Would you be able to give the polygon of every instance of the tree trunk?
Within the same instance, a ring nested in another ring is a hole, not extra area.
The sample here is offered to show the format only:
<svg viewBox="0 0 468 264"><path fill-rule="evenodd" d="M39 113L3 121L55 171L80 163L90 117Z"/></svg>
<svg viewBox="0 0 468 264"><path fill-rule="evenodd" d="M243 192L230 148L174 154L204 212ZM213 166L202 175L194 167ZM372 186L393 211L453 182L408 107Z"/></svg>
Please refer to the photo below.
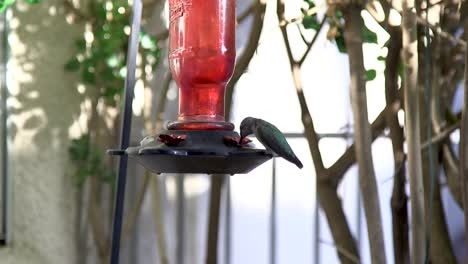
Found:
<svg viewBox="0 0 468 264"><path fill-rule="evenodd" d="M430 260L433 263L456 263L456 259L454 255L446 224L443 206L441 199L439 181L440 163L437 157L440 150L439 144L432 144L432 146L422 149L422 160L423 182L425 191L425 199L426 203L425 208L427 223L427 232L430 232L429 248ZM422 142L429 142L430 138L434 138L435 132L432 125L435 113L431 109L431 105L435 95L431 92L439 88L439 69L438 65L439 43L438 37L435 35L430 44L431 52L431 73L420 74L420 84L421 106L420 110L421 128L421 138ZM431 78L430 88L432 90L426 95L425 87L423 83L425 84L426 78ZM422 66L425 60L420 60ZM429 152L432 151L432 158Z"/></svg>
<svg viewBox="0 0 468 264"><path fill-rule="evenodd" d="M339 175L331 175L329 170L325 169L322 159L319 147L319 139L314 127L313 119L308 108L302 85L301 69L300 68L317 37L319 33L320 29L317 31L315 36L311 42L307 43L308 47L300 60L296 61L293 57L286 27L282 25L281 30L291 68L293 80L301 110L301 117L313 162L316 175L317 187L317 198L326 216L334 240L337 254L342 264L355 263L359 261L359 254L344 213L341 202L336 192L337 182L343 177L345 170ZM277 15L279 20L283 22L284 16L284 0L277 0ZM351 155L348 159L341 162L343 163L348 162L353 163L353 158ZM324 21L320 24L323 25Z"/></svg>
<svg viewBox="0 0 468 264"><path fill-rule="evenodd" d="M418 69L418 59L416 21L414 10L414 0L403 0L403 7L402 28L403 38L403 52L404 72L405 114L406 134L408 150L408 167L410 182L411 208L412 250L412 263L423 263L425 258L425 235L424 192L422 176L419 113Z"/></svg>
<svg viewBox="0 0 468 264"><path fill-rule="evenodd" d="M468 110L468 51L465 49L465 75L464 98L462 113L461 130L460 135L461 139L460 146L460 177L462 184L462 193L463 207L468 209L468 145L468 136L467 132L468 126L468 116L467 118ZM464 209L465 223L465 235L468 239L468 210ZM465 22L465 30L468 29L468 22Z"/></svg>
<svg viewBox="0 0 468 264"><path fill-rule="evenodd" d="M401 103L398 92L398 68L400 61L400 54L402 46L401 28L397 27L390 27L389 30L390 37L388 47L388 53L386 61L385 74L385 81L386 99L387 105L391 105L388 112L387 110L386 121L390 131L390 138L392 142L394 161L394 169L393 190L391 200L393 235L394 253L395 263L400 263L404 264L409 263L409 250L407 197L405 191L405 178L404 135L403 129L400 125L398 119L398 112L401 108Z"/></svg>
<svg viewBox="0 0 468 264"><path fill-rule="evenodd" d="M345 18L345 39L349 57L351 81L350 87L351 91L352 108L354 117L354 123L356 155L359 171L359 184L363 198L363 202L367 223L372 263L386 263L386 258L378 191L374 169L371 149L372 139L370 125L368 120L366 90L365 70L363 61L362 40L361 31L364 25L361 15L362 8L358 5L352 4L343 9L343 13Z"/></svg>

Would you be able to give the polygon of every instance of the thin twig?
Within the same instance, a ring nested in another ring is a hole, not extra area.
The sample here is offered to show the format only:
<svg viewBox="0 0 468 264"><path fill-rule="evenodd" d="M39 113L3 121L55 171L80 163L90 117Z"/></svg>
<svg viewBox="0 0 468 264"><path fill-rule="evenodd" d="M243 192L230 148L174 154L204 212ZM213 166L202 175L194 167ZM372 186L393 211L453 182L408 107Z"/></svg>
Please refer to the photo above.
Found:
<svg viewBox="0 0 468 264"><path fill-rule="evenodd" d="M424 149L428 148L429 144L435 145L440 143L449 137L453 131L454 132L456 129L460 128L460 121L457 121L457 122L453 124L444 130L439 133L435 136L429 141L429 140L425 142L421 145L421 150L426 150Z"/></svg>
<svg viewBox="0 0 468 264"><path fill-rule="evenodd" d="M263 20L265 12L266 5L262 3L258 0L254 10L252 28L246 45L242 54L238 57L233 75L228 84L226 88L225 101L225 115L227 119L229 119L231 110L232 102L232 98L234 90L235 85L244 73L246 70L258 46L258 44L263 27Z"/></svg>
<svg viewBox="0 0 468 264"><path fill-rule="evenodd" d="M317 181L317 198L324 211L335 241L340 244L340 247L344 247L354 255L358 255L359 253L346 220L342 206L336 191L336 186L330 181ZM304 126L305 132L313 162L317 178L327 178L328 173L324 166L319 147L319 138L315 130L312 117L308 108L301 81L301 73L300 64L294 60L287 31L285 27L280 27L286 49L296 92L300 104L301 112L301 119ZM277 0L277 16L280 21L284 18L284 0ZM339 250L337 253L342 263L351 263ZM319 32L315 33L317 37Z"/></svg>
<svg viewBox="0 0 468 264"><path fill-rule="evenodd" d="M458 38L447 32L443 30L440 26L431 24L431 23L427 21L423 18L416 14L415 12L410 13L414 16L418 24L422 25L427 26L437 34L444 38L449 40L458 44L465 50L467 46L467 42L465 40ZM374 11L370 10L369 5L368 7L367 5L366 10L377 22L379 22L375 15ZM392 10L393 9L398 12L401 17L401 11L392 6Z"/></svg>
<svg viewBox="0 0 468 264"><path fill-rule="evenodd" d="M280 21L278 26L281 27L283 27L289 24L294 23L301 22L305 16L311 16L317 14L318 11L324 8L326 8L326 4L325 2L321 4L310 8L307 10L301 15L291 19L284 19L284 18Z"/></svg>
<svg viewBox="0 0 468 264"><path fill-rule="evenodd" d="M296 24L297 28L298 32L299 30L300 36L301 38L306 45L310 44L309 43L306 39L301 29L300 24Z"/></svg>
<svg viewBox="0 0 468 264"><path fill-rule="evenodd" d="M428 22L423 18L414 13L412 13L416 18L417 23L422 25L427 26L433 30L434 32L442 37L454 42L458 44L464 48L462 49L466 49L467 43L465 40L458 38L447 32L442 30L443 29L439 26L434 25Z"/></svg>
<svg viewBox="0 0 468 264"><path fill-rule="evenodd" d="M318 38L320 32L324 25L326 21L326 17L325 15L319 25L319 28L317 29L315 34L313 38L310 43L307 43L307 48L305 52L301 58L298 62L299 65L302 65L304 62L312 47L315 43Z"/></svg>

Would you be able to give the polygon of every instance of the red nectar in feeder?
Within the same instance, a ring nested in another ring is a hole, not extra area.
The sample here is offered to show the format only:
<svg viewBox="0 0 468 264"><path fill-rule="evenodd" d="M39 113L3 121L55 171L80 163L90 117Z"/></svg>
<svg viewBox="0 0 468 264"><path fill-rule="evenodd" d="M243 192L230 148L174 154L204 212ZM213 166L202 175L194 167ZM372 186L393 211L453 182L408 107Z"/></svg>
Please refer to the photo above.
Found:
<svg viewBox="0 0 468 264"><path fill-rule="evenodd" d="M169 0L170 17L169 42L170 49L169 56L170 67L173 77L179 88L179 116L178 120L169 124L168 129L187 130L233 130L233 124L225 122L224 111L224 105L225 87L232 75L234 68L236 54L235 43L235 0Z"/></svg>

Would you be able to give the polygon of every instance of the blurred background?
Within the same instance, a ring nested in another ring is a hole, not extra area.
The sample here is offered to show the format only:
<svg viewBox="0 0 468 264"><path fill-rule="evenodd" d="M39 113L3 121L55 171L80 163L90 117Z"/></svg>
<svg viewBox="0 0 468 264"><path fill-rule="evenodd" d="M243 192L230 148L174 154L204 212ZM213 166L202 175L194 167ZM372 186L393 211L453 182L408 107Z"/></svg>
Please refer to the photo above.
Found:
<svg viewBox="0 0 468 264"><path fill-rule="evenodd" d="M233 264L372 263L368 226L370 221L381 222L384 245L379 250L387 263L409 263L412 234L407 144L402 86L404 62L400 58L402 46L401 1L329 2L318 0L237 0L236 69L226 91L226 119L234 123L238 132L240 121L247 116L262 118L274 124L281 130L304 165L302 170L282 159L268 161L247 175L222 176L217 247L207 248L210 218L214 218L212 175L152 175L135 162L129 161L122 242L121 263L218 263ZM105 155L105 150L117 147L119 139L131 5L127 0L70 0L3 2L0 32L0 122L0 264L108 263L117 159ZM422 149L421 173L425 190L425 226L429 263L466 263L467 256L462 199L461 173L458 165L461 113L463 106L463 78L465 43L463 4L458 0L440 1L416 2L419 70L416 89L419 103L416 115L419 119ZM138 58L137 80L133 104L132 145L138 145L145 136L153 134L178 116L178 89L170 74L168 58L168 0L145 0ZM362 134L358 128L368 120L367 151L365 158L375 175L380 219L366 219L365 205L356 160L354 138ZM362 38L354 38L347 4L362 18ZM361 84L365 104L352 103L361 95L350 91ZM351 62L356 57L362 57L362 64ZM211 253L218 257L207 261ZM356 56L356 47L363 47Z"/></svg>

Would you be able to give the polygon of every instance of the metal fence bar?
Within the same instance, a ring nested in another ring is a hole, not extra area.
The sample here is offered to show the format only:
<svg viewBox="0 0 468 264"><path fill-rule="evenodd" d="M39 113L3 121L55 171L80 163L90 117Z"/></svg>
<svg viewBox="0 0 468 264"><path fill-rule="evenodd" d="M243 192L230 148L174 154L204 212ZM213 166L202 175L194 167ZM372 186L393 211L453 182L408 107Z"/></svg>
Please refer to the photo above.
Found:
<svg viewBox="0 0 468 264"><path fill-rule="evenodd" d="M318 200L317 191L315 194L315 199L314 220L314 239L313 244L314 250L313 263L315 264L319 264L320 262L320 216L319 218L320 206Z"/></svg>
<svg viewBox="0 0 468 264"><path fill-rule="evenodd" d="M206 264L218 264L218 239L220 208L222 191L222 187L224 183L226 177L230 177L227 175L222 175L218 174L216 175L211 175L211 186L209 208L208 231L207 239L206 260Z"/></svg>
<svg viewBox="0 0 468 264"><path fill-rule="evenodd" d="M226 264L230 264L231 262L231 241L232 237L231 218L231 201L232 203L231 197L230 180L230 176L226 176L225 184L226 192L225 191L226 196L225 213L225 244L224 263Z"/></svg>
<svg viewBox="0 0 468 264"><path fill-rule="evenodd" d="M276 264L276 260L277 238L277 223L276 219L277 211L277 202L276 204L277 195L276 180L277 182L276 167L276 160L272 158L272 176L271 189L270 212L270 253L270 264Z"/></svg>
<svg viewBox="0 0 468 264"><path fill-rule="evenodd" d="M185 189L184 187L185 175L176 175L177 179L176 178L177 184L177 218L176 235L177 239L176 244L176 256L177 264L182 264L185 262L184 258L185 246L184 248L185 240Z"/></svg>

